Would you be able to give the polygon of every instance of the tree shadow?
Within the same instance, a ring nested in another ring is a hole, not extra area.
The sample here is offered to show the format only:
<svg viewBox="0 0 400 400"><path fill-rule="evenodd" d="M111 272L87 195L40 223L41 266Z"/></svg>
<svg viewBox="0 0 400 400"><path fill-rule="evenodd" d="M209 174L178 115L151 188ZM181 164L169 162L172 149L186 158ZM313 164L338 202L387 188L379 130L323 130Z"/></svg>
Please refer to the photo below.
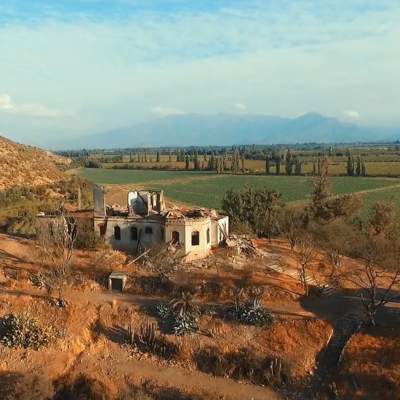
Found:
<svg viewBox="0 0 400 400"><path fill-rule="evenodd" d="M43 375L36 374L26 375L16 372L0 372L0 399L5 400L48 400L53 399L54 391L52 382Z"/></svg>
<svg viewBox="0 0 400 400"><path fill-rule="evenodd" d="M358 372L349 373L346 370L346 374L340 374L338 378L338 382L345 399L360 400L374 400L378 399L383 400L391 400L400 398L400 383L381 375L375 375Z"/></svg>
<svg viewBox="0 0 400 400"><path fill-rule="evenodd" d="M105 325L100 322L102 321L97 320L92 329L95 334L104 336L109 340L115 343L120 345L126 343L127 339L128 332L126 329L119 326L106 327Z"/></svg>
<svg viewBox="0 0 400 400"><path fill-rule="evenodd" d="M26 258L20 257L3 249L0 249L0 259L3 263L7 263L8 262L15 267L16 266L23 264L24 265L29 265L33 266L35 264L34 263ZM27 268L22 268L25 269Z"/></svg>

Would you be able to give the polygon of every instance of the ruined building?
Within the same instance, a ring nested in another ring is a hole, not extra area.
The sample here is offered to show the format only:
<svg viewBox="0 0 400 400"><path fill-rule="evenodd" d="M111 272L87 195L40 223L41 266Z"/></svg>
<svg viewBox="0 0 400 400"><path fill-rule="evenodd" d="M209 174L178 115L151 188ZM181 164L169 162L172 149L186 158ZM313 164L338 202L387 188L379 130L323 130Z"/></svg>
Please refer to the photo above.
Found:
<svg viewBox="0 0 400 400"><path fill-rule="evenodd" d="M163 191L133 191L128 193L126 207L112 206L106 206L104 191L99 187L94 187L94 210L93 214L94 230L110 244L113 248L131 253L135 253L164 243L173 243L183 249L187 259L197 259L207 256L213 247L219 246L228 234L229 226L229 218L218 214L215 210L197 209L167 209L164 198Z"/></svg>

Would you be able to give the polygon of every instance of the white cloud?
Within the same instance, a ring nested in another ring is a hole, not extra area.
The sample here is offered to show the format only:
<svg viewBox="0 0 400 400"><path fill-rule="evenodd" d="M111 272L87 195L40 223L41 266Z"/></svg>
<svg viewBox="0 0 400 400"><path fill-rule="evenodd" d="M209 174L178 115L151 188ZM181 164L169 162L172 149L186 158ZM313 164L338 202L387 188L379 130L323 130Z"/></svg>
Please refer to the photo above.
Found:
<svg viewBox="0 0 400 400"><path fill-rule="evenodd" d="M365 123L399 125L400 121L398 111L400 96L400 59L398 55L400 32L397 22L400 16L399 0L328 0L322 3L315 0L272 2L257 0L242 2L233 1L223 11L163 12L149 12L127 15L123 18L67 18L58 20L49 17L37 23L13 23L0 25L0 89L25 105L17 107L19 113L47 116L27 122L13 111L15 105L9 97L1 96L2 128L13 132L45 134L93 133L142 122L150 118L189 113L248 112L242 107L256 114L294 116L300 111L314 111L344 119L343 109L355 107ZM67 120L55 118L62 110L77 109L77 117ZM32 95L39 104L28 105Z"/></svg>
<svg viewBox="0 0 400 400"><path fill-rule="evenodd" d="M247 105L243 103L238 103L234 104L234 106L235 107L237 111L242 112L248 111L247 110Z"/></svg>
<svg viewBox="0 0 400 400"><path fill-rule="evenodd" d="M165 117L179 115L184 115L188 113L184 111L173 107L156 106L151 109L152 114L153 114L159 117Z"/></svg>
<svg viewBox="0 0 400 400"><path fill-rule="evenodd" d="M357 120L361 119L361 116L359 112L355 110L346 110L348 111L344 111L343 114L344 115L346 119L353 120Z"/></svg>
<svg viewBox="0 0 400 400"><path fill-rule="evenodd" d="M0 110L12 110L14 106L13 105L11 101L11 99L9 95L3 94L4 95L0 95Z"/></svg>
<svg viewBox="0 0 400 400"><path fill-rule="evenodd" d="M44 118L54 118L71 115L70 113L63 112L59 110L51 109L43 105L39 104L23 104L19 105L14 103L11 98L8 94L0 94L0 111L21 115L33 117Z"/></svg>

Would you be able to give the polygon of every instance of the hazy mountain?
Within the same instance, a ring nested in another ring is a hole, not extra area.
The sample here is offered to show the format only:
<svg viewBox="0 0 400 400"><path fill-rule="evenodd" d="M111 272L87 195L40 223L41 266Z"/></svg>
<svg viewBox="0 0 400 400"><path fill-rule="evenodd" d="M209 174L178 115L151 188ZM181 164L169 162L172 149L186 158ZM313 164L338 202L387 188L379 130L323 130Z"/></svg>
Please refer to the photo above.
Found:
<svg viewBox="0 0 400 400"><path fill-rule="evenodd" d="M146 123L81 138L69 143L63 143L63 148L107 148L130 147L212 145L291 143L320 142L330 143L337 142L376 141L397 139L400 135L400 130L362 126L348 123L316 113L310 113L294 118L285 118L261 115L234 115L224 114L208 115L192 114L172 116L157 119Z"/></svg>

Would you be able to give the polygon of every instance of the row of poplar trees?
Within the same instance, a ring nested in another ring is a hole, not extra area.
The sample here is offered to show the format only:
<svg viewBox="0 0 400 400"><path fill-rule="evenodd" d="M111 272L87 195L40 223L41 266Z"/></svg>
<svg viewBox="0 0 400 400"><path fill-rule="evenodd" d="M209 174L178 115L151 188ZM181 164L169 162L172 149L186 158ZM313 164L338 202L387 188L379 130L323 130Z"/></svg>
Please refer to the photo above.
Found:
<svg viewBox="0 0 400 400"><path fill-rule="evenodd" d="M347 160L346 171L348 176L366 176L367 174L365 163L363 159L359 156L355 159L349 150L347 153Z"/></svg>
<svg viewBox="0 0 400 400"><path fill-rule="evenodd" d="M271 174L271 167L275 165L275 174L280 176L281 170L281 165L284 160L284 166L286 175L290 176L291 175L302 175L302 165L303 167L302 161L291 153L290 149L288 149L284 157L275 152L271 154L267 155L266 159L265 170L267 175Z"/></svg>
<svg viewBox="0 0 400 400"><path fill-rule="evenodd" d="M206 170L215 171L219 174L230 172L234 174L246 173L244 155L237 150L229 157L225 154L221 155L212 154L199 156L197 152L188 154L182 150L178 150L176 158L178 162L185 162L185 169ZM288 149L284 155L280 154L275 151L267 155L265 162L265 173L270 176L273 167L276 175L281 175L281 169L284 168L284 173L289 176L294 175L299 176L303 174L303 162ZM358 155L355 159L349 150L347 156L346 172L348 176L367 176L365 161ZM147 162L151 161L148 156L146 151L140 153L130 154L130 162ZM313 170L312 175L316 176L321 174L321 159L318 157L317 161L313 161ZM156 152L156 162L160 162L160 152ZM172 162L172 156L169 152L169 162Z"/></svg>

